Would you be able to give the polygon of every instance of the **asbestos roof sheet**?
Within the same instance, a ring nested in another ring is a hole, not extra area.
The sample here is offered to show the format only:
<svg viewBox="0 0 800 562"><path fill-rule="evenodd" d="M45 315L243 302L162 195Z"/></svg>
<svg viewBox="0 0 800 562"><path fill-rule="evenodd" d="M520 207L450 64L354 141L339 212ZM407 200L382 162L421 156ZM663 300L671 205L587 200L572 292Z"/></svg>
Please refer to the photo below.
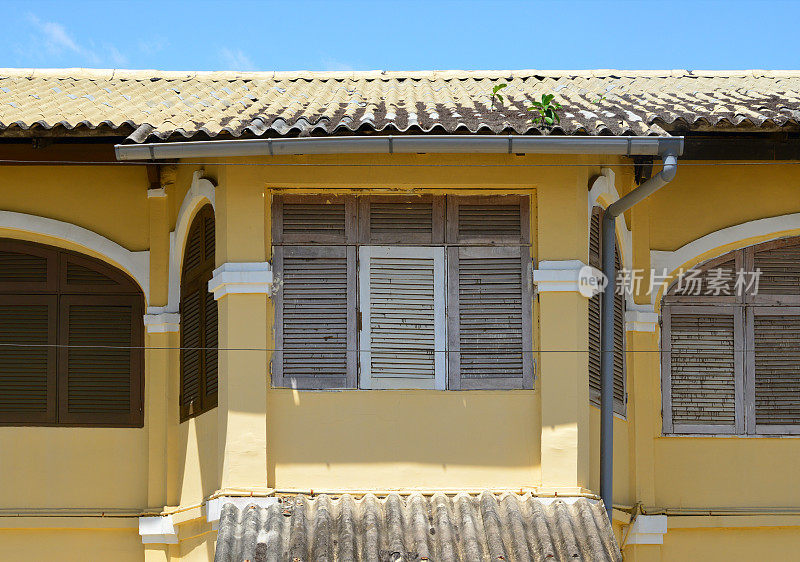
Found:
<svg viewBox="0 0 800 562"><path fill-rule="evenodd" d="M418 494L403 497L393 494L381 500L370 494L358 500L346 494L337 499L323 494L315 497L296 496L267 507L249 506L241 510L231 503L224 504L219 524L215 562L271 561L388 562L434 561L438 562L541 561L610 561L621 562L622 558L601 502L584 498L544 499L509 493L499 496L486 492L478 496L459 493L455 497L439 494L428 497Z"/></svg>
<svg viewBox="0 0 800 562"><path fill-rule="evenodd" d="M555 134L598 135L662 135L677 130L800 130L800 71L693 72L689 71L479 71L286 73L176 72L65 69L50 70L0 69L0 136L35 136L44 130L73 135L105 134L128 136L128 142L243 137L282 137L335 135L372 132L399 133L473 133L540 134L542 128L531 123L530 102L551 92L562 105L561 124L551 131ZM509 85L500 91L505 100L491 107L492 86L502 83Z"/></svg>

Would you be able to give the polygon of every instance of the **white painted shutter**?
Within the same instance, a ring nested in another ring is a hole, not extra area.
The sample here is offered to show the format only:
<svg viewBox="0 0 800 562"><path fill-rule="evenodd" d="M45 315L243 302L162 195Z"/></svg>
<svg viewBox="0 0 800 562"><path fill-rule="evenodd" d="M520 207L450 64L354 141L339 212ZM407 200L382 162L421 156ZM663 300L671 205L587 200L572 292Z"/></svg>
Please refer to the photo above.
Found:
<svg viewBox="0 0 800 562"><path fill-rule="evenodd" d="M774 434L787 433L800 433L800 307L749 307L747 311L748 317L748 373L750 378L748 386L749 400L748 433Z"/></svg>
<svg viewBox="0 0 800 562"><path fill-rule="evenodd" d="M445 284L444 249L431 247L365 246L360 248L359 261L361 323L360 342L360 387L368 389L392 389L409 388L446 389L445 332Z"/></svg>
<svg viewBox="0 0 800 562"><path fill-rule="evenodd" d="M663 313L663 336L662 352L666 354L663 393L665 430L669 433L740 433L744 430L743 385L744 360L741 345L743 333L741 310L735 307L715 306L665 305Z"/></svg>

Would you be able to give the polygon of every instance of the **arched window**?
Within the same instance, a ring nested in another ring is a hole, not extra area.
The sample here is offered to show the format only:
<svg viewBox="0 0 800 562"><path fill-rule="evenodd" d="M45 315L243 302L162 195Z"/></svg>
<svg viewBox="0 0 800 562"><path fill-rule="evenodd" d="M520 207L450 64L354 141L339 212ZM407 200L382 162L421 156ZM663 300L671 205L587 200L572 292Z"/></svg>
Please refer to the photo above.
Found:
<svg viewBox="0 0 800 562"><path fill-rule="evenodd" d="M10 425L123 426L142 426L143 364L143 295L137 284L126 274L97 259L54 247L0 238L0 423Z"/></svg>
<svg viewBox="0 0 800 562"><path fill-rule="evenodd" d="M181 317L181 342L180 417L182 421L212 409L217 405L218 325L217 302L208 290L208 284L215 266L215 225L213 207L207 204L196 215L189 230L182 266L180 311Z"/></svg>
<svg viewBox="0 0 800 562"><path fill-rule="evenodd" d="M625 416L626 407L625 352L625 329L624 325L625 307L625 298L624 293L618 285L614 301L614 412ZM589 300L589 374L590 400L598 406L600 401L601 383L600 361L601 353L601 320L602 294L597 294ZM602 269L602 252L601 227L603 210L599 207L594 207L590 222L589 245L589 265L598 269ZM619 247L615 244L615 273L621 269Z"/></svg>
<svg viewBox="0 0 800 562"><path fill-rule="evenodd" d="M688 434L704 433L746 435L800 433L800 238L791 238L760 244L731 252L684 273L669 289L662 305L662 365L663 417L665 433Z"/></svg>

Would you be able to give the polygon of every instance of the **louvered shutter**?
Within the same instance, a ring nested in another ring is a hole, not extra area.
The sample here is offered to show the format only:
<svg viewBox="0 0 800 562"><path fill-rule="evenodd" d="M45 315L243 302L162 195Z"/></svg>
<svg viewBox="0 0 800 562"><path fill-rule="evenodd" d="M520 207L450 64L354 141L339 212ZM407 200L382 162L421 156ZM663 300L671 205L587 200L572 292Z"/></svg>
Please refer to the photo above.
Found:
<svg viewBox="0 0 800 562"><path fill-rule="evenodd" d="M616 413L624 416L626 409L625 350L625 296L619 290L614 298L614 325L613 406ZM589 299L588 307L589 321L589 378L590 398L593 403L599 404L601 389L601 345L602 303L603 295L599 293ZM598 269L602 268L602 252L601 231L602 209L596 207L591 216L589 231L589 265ZM615 261L615 274L621 270L620 254L616 246Z"/></svg>
<svg viewBox="0 0 800 562"><path fill-rule="evenodd" d="M416 248L393 246L365 246L360 249L359 261L361 326L360 384L361 388L422 388L442 390L446 388L445 285L444 248Z"/></svg>
<svg viewBox="0 0 800 562"><path fill-rule="evenodd" d="M614 411L624 416L626 409L626 390L625 367L625 340L626 336L625 327L625 294L621 291L617 291L614 297L614 336L613 393ZM620 253L617 246L615 246L615 274L621 270Z"/></svg>
<svg viewBox="0 0 800 562"><path fill-rule="evenodd" d="M3 240L0 252L0 292L55 292L58 284L58 252L53 248L25 242Z"/></svg>
<svg viewBox="0 0 800 562"><path fill-rule="evenodd" d="M444 197L424 196L410 198L406 197L376 196L372 197L362 197L359 201L359 239L362 244L370 245L391 244L411 245L416 244L435 245L442 244L444 240Z"/></svg>
<svg viewBox="0 0 800 562"><path fill-rule="evenodd" d="M70 424L133 424L142 413L141 384L133 375L141 369L143 340L141 322L142 313L141 298L133 296L63 295L60 301L60 342L68 347L59 348L59 422Z"/></svg>
<svg viewBox="0 0 800 562"><path fill-rule="evenodd" d="M753 253L752 262L754 271L761 271L758 286L758 295L765 297L778 296L789 297L780 300L788 302L799 302L800 292L800 240L794 239L788 241L782 240L761 245L751 249Z"/></svg>
<svg viewBox="0 0 800 562"><path fill-rule="evenodd" d="M527 248L513 247L457 247L448 249L448 284L449 367L450 389L469 389L532 388L532 344L530 259L527 255Z"/></svg>
<svg viewBox="0 0 800 562"><path fill-rule="evenodd" d="M275 247L273 264L278 280L278 290L274 298L276 312L275 347L272 363L274 386L305 389L356 388L356 255L355 248L345 246Z"/></svg>
<svg viewBox="0 0 800 562"><path fill-rule="evenodd" d="M666 305L663 310L662 351L665 355L664 364L666 373L663 378L664 416L665 430L669 433L740 433L744 430L743 389L744 358L741 344L743 336L743 318L738 307L708 306Z"/></svg>
<svg viewBox="0 0 800 562"><path fill-rule="evenodd" d="M800 307L758 307L748 307L747 313L748 345L748 383L749 400L748 433L800 433Z"/></svg>
<svg viewBox="0 0 800 562"><path fill-rule="evenodd" d="M180 413L182 421L202 410L201 396L202 392L202 374L203 360L202 339L201 335L202 323L203 288L195 284L195 286L186 286L182 289L180 310L181 330L181 370Z"/></svg>
<svg viewBox="0 0 800 562"><path fill-rule="evenodd" d="M532 319L532 287L529 239L529 199L521 196L477 197L447 197L447 207L448 277L448 343L449 387L455 389L533 388Z"/></svg>
<svg viewBox="0 0 800 562"><path fill-rule="evenodd" d="M357 300L356 237L357 231L355 198L351 196L330 197L318 196L274 196L272 206L273 268L277 290L273 300L275 308L275 351L272 358L273 384L278 387L290 387L304 389L355 388L357 376L357 341L356 320Z"/></svg>
<svg viewBox="0 0 800 562"><path fill-rule="evenodd" d="M208 290L208 282L211 278L215 265L215 226L213 206L205 205L194 218L187 238L182 269L181 296L181 370L180 417L181 421L209 410L217 405L218 379L218 323L217 302Z"/></svg>
<svg viewBox="0 0 800 562"><path fill-rule="evenodd" d="M599 404L601 384L601 327L602 296L599 292L588 300L588 315L589 379L590 400L594 403ZM589 265L598 269L602 269L601 258L601 208L595 207L591 215L589 226Z"/></svg>
<svg viewBox="0 0 800 562"><path fill-rule="evenodd" d="M13 422L22 424L51 423L56 422L56 357L57 297L53 295L0 295L0 422Z"/></svg>

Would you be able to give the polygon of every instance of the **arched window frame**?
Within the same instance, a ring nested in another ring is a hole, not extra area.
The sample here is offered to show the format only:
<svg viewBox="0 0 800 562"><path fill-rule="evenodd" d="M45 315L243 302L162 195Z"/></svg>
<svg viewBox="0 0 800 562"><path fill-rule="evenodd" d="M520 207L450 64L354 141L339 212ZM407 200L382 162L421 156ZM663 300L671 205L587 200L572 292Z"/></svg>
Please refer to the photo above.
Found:
<svg viewBox="0 0 800 562"><path fill-rule="evenodd" d="M211 204L206 204L197 211L189 226L181 266L180 297L181 334L180 375L180 422L209 411L217 406L217 373L218 357L217 304L213 294L208 291L208 283L215 267L215 223L214 210ZM199 244L197 260L190 260L193 244Z"/></svg>
<svg viewBox="0 0 800 562"><path fill-rule="evenodd" d="M24 329L3 331L0 338L11 344L3 350L10 367L3 367L4 375L13 375L15 349L20 362L25 362L25 349L31 353L27 365L35 365L37 352L46 344L45 411L28 410L10 405L25 399L23 393L9 402L9 409L0 412L0 425L141 427L143 423L143 353L144 337L143 322L144 296L138 284L127 274L102 260L59 247L3 237L0 241L0 257L7 260L0 268L5 270L0 281L0 306L4 307L4 320L10 328L16 307L32 306L18 318ZM44 277L33 281L33 270L28 270L27 277L24 269L15 269L15 256L41 257L44 264ZM33 311L45 307L47 312L45 341L15 346L35 337ZM17 385L27 393L37 385L29 373L16 382L8 378L7 385ZM113 371L128 364L127 396L124 385ZM84 393L70 390L73 383L86 389ZM127 409L113 408L121 400L127 401ZM22 276L18 282L10 281L14 270ZM108 385L98 391L98 380ZM107 371L98 371L98 365L107 365ZM127 333L123 318L130 318Z"/></svg>
<svg viewBox="0 0 800 562"><path fill-rule="evenodd" d="M800 404L791 409L792 393L800 395L800 384L786 370L800 374L800 353L792 350L800 349L800 237L774 240L737 249L692 268L702 281L720 269L732 275L731 290L724 294L685 295L678 292L681 286L686 287L687 274L678 278L668 287L662 300L662 393L664 434L708 434L767 435L800 434ZM676 397L675 384L691 388L692 369L686 371L686 378L676 383L675 357L685 348L684 356L680 359L688 368L692 366L692 354L687 341L693 334L699 345L709 350L694 354L708 353L705 362L694 365L694 375L699 385L693 393L695 404L684 396ZM733 371L731 377L718 378L713 395L703 387L702 376L715 365L728 365ZM761 269L758 292L749 291L738 294L733 286L738 275L748 275ZM698 418L694 424L688 418L693 414ZM719 340L712 346L711 336ZM725 411L732 420L726 422Z"/></svg>

